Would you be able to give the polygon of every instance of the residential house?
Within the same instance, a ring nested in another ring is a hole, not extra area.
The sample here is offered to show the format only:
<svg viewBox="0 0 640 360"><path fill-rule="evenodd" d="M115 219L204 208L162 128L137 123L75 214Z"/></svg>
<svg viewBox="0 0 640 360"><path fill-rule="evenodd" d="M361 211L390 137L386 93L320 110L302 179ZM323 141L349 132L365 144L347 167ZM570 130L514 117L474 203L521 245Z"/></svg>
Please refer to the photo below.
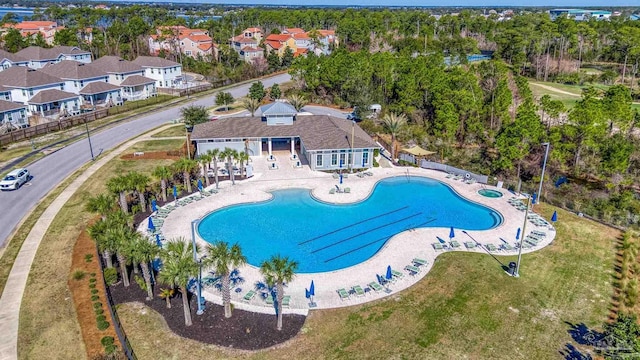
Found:
<svg viewBox="0 0 640 360"><path fill-rule="evenodd" d="M193 57L201 56L204 57L212 57L217 59L218 55L218 46L214 43L207 30L201 29L192 29L182 26L163 26L156 29L156 34L151 35L148 39L150 53L157 56L162 50L171 53L181 53Z"/></svg>
<svg viewBox="0 0 640 360"><path fill-rule="evenodd" d="M14 129L28 127L29 123L27 115L27 107L26 105L13 102L5 100L0 100L0 127L6 127L4 128Z"/></svg>
<svg viewBox="0 0 640 360"><path fill-rule="evenodd" d="M253 47L247 46L241 50L240 54L239 54L242 60L246 62L251 63L255 61L256 59L260 59L264 58L264 51L262 48L258 47Z"/></svg>
<svg viewBox="0 0 640 360"><path fill-rule="evenodd" d="M259 45L263 38L261 29L253 27L255 28L246 28L241 34L230 39L230 47L240 55L241 59L247 62L251 62L264 57L263 52L264 50Z"/></svg>
<svg viewBox="0 0 640 360"><path fill-rule="evenodd" d="M28 60L18 55L8 52L4 50L0 49L0 71L8 68L12 66L27 66Z"/></svg>
<svg viewBox="0 0 640 360"><path fill-rule="evenodd" d="M5 31L11 28L14 28L20 31L21 35L24 37L32 37L39 33L41 33L47 44L53 45L55 33L59 30L65 27L58 27L57 22L47 21L23 21L16 24L6 24L2 25L2 30Z"/></svg>
<svg viewBox="0 0 640 360"><path fill-rule="evenodd" d="M28 103L28 112L35 118L34 122L55 120L61 117L80 114L80 98L77 94L55 89L48 89L40 91L30 99Z"/></svg>
<svg viewBox="0 0 640 360"><path fill-rule="evenodd" d="M72 60L84 63L91 63L92 60L91 53L74 46L57 46L50 48L43 48L35 46L31 46L17 52L16 55L28 60L27 66L34 69L38 69L48 64L55 63L65 60Z"/></svg>
<svg viewBox="0 0 640 360"><path fill-rule="evenodd" d="M313 47L317 55L323 54L325 55L329 55L332 49L339 45L338 39L336 35L334 30L316 30L317 38Z"/></svg>
<svg viewBox="0 0 640 360"><path fill-rule="evenodd" d="M337 170L341 168L372 168L374 149L379 148L375 141L354 122L329 116L319 115L298 115L295 109L287 103L276 102L261 108L261 117L222 118L212 122L195 125L191 137L196 144L198 154L205 154L208 150L230 148L240 151L246 151L251 157L272 156L274 150L287 151L299 158L305 157L312 170Z"/></svg>
<svg viewBox="0 0 640 360"><path fill-rule="evenodd" d="M106 72L109 76L108 83L115 85L120 85L128 76L144 76L145 70L140 66L116 56L104 56L95 60L92 64L93 66Z"/></svg>
<svg viewBox="0 0 640 360"><path fill-rule="evenodd" d="M565 17L573 20L580 21L586 21L592 19L603 20L607 20L611 17L612 13L609 11L596 10L574 9L553 9L548 11L552 21L559 17Z"/></svg>
<svg viewBox="0 0 640 360"><path fill-rule="evenodd" d="M138 75L132 75L134 76L129 76L119 85L122 87L124 99L132 101L146 99L153 96L157 95L156 85L155 87L156 80L148 78L144 76Z"/></svg>
<svg viewBox="0 0 640 360"><path fill-rule="evenodd" d="M265 47L268 54L274 51L281 57L283 56L287 47L291 49L294 54L297 49L295 39L289 34L269 34L265 39Z"/></svg>
<svg viewBox="0 0 640 360"><path fill-rule="evenodd" d="M268 53L276 51L281 58L288 46L296 57L300 56L312 51L317 55L325 54L326 55L330 54L332 48L338 44L337 38L334 30L317 30L306 32L302 29L298 28L287 28L280 34L271 34L265 38L265 46Z"/></svg>
<svg viewBox="0 0 640 360"><path fill-rule="evenodd" d="M118 106L123 104L123 91L121 87L105 82L91 82L82 88L79 92L82 102L82 108L87 110L94 109L97 107L105 107Z"/></svg>
<svg viewBox="0 0 640 360"><path fill-rule="evenodd" d="M145 76L156 81L156 88L167 88L180 87L183 80L182 71L182 65L178 63L163 58L148 56L138 56L132 63L142 67L144 70L144 76Z"/></svg>

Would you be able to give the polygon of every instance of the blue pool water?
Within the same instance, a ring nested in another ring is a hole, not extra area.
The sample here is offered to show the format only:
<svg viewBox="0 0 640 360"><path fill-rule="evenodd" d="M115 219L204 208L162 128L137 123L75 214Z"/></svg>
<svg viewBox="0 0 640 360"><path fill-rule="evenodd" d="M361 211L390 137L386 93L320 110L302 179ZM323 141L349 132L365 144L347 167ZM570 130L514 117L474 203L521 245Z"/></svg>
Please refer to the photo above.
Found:
<svg viewBox="0 0 640 360"><path fill-rule="evenodd" d="M311 197L308 189L293 189L274 191L272 200L264 202L230 206L211 213L202 220L198 227L199 235L209 243L221 240L232 244L237 242L251 265L258 266L272 255L278 253L298 261L298 273L324 272L345 268L362 262L372 257L393 236L408 229L420 227L451 227L467 230L487 230L502 223L502 217L492 209L463 199L450 188L441 182L421 177L396 177L380 181L366 200L355 204L337 205L321 202ZM424 238L424 246L428 246L438 239L434 238ZM460 241L464 235L458 229L456 236ZM335 194L330 196L340 197L345 195Z"/></svg>

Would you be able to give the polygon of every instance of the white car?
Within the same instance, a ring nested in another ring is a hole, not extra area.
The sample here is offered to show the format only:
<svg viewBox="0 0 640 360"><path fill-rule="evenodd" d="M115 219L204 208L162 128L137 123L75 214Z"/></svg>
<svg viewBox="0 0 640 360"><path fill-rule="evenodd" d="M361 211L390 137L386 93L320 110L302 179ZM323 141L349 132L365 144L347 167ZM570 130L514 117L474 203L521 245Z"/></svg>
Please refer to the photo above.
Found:
<svg viewBox="0 0 640 360"><path fill-rule="evenodd" d="M16 190L19 188L30 179L30 175L28 170L24 168L20 168L12 171L5 176L0 182L0 190Z"/></svg>

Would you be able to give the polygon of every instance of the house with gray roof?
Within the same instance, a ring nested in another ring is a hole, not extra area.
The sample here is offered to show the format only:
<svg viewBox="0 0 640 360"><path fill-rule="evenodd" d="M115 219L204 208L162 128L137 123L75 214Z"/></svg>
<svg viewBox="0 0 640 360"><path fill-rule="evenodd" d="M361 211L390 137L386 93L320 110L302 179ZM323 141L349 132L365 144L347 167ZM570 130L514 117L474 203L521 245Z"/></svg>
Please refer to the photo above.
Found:
<svg viewBox="0 0 640 360"><path fill-rule="evenodd" d="M64 80L65 84L65 91L72 92L77 94L84 87L90 83L95 82L108 82L109 75L104 71L90 64L69 60L64 60L56 63L46 65L38 70L40 71Z"/></svg>
<svg viewBox="0 0 640 360"><path fill-rule="evenodd" d="M27 107L26 105L4 100L0 100L0 127L4 127L6 129L16 129L21 128L28 127L29 123L27 113Z"/></svg>
<svg viewBox="0 0 640 360"><path fill-rule="evenodd" d="M36 122L40 122L40 118L45 118L42 120L55 120L62 117L80 114L80 99L77 94L55 89L47 89L39 92L30 99L28 105L28 110L31 115L32 116L36 117Z"/></svg>
<svg viewBox="0 0 640 360"><path fill-rule="evenodd" d="M1 49L0 50L0 71L4 70L12 66L27 66L28 60L20 56Z"/></svg>
<svg viewBox="0 0 640 360"><path fill-rule="evenodd" d="M82 102L82 108L87 110L94 109L98 107L109 107L122 105L124 101L123 95L121 87L105 82L92 82L82 88L79 92Z"/></svg>
<svg viewBox="0 0 640 360"><path fill-rule="evenodd" d="M144 69L140 66L116 56L104 56L95 60L92 65L106 72L109 76L109 83L119 86L127 77L137 75L144 76Z"/></svg>
<svg viewBox="0 0 640 360"><path fill-rule="evenodd" d="M36 46L30 46L17 52L16 55L28 60L27 66L37 70L48 64L55 63L65 60L71 60L86 63L91 63L91 53L74 46L57 46L50 48L43 48Z"/></svg>
<svg viewBox="0 0 640 360"><path fill-rule="evenodd" d="M180 64L163 58L150 56L140 56L131 62L140 66L145 70L144 76L156 80L155 86L159 88L169 88L180 87L183 79L182 74L182 65Z"/></svg>
<svg viewBox="0 0 640 360"><path fill-rule="evenodd" d="M372 168L374 149L378 148L377 143L353 121L322 115L299 115L291 105L280 102L261 107L261 117L234 117L224 118L194 126L190 139L197 145L197 154L205 154L208 150L229 148L245 152L251 157L272 156L275 150L290 152L291 156L296 155L307 160L312 170L334 170L352 168Z"/></svg>

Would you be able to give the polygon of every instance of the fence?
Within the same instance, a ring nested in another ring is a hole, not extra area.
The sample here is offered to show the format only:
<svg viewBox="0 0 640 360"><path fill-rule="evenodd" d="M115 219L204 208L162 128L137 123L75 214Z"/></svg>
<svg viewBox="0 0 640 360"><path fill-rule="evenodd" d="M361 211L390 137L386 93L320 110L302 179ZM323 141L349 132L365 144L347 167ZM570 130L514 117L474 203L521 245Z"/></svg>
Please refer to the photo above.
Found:
<svg viewBox="0 0 640 360"><path fill-rule="evenodd" d="M157 88L158 93L170 95L175 96L180 96L180 97L208 90L212 88L212 84L201 84L203 85L191 86L190 87L175 89L177 88Z"/></svg>
<svg viewBox="0 0 640 360"><path fill-rule="evenodd" d="M112 319L113 326L119 340L122 346L125 356L130 360L138 360L129 341L126 335L116 312L113 307L115 306L112 297L109 286L107 285L103 275L103 284L107 301L107 306ZM96 244L96 249L98 256L101 271L104 271L104 259L100 256L100 252Z"/></svg>
<svg viewBox="0 0 640 360"><path fill-rule="evenodd" d="M422 160L420 165L422 168L429 169L437 170L449 173L452 173L456 175L463 176L468 179L474 178L478 182L483 184L487 184L488 180L488 175L481 175L470 172L469 171L444 164Z"/></svg>

